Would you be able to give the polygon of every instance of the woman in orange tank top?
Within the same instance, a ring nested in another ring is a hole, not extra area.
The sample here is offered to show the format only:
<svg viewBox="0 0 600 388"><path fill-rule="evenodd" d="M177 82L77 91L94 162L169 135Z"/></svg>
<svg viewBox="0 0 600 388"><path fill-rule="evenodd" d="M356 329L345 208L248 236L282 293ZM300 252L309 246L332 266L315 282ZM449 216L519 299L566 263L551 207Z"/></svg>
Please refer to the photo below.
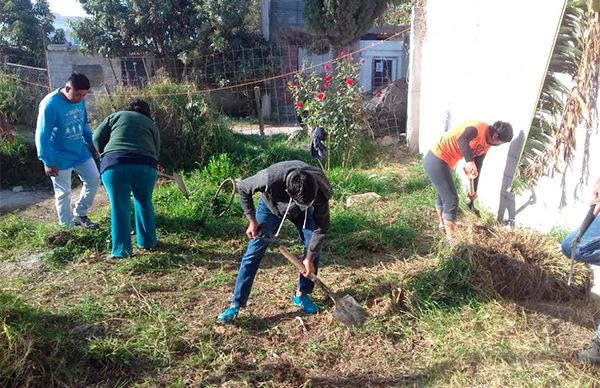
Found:
<svg viewBox="0 0 600 388"><path fill-rule="evenodd" d="M458 204L458 194L452 178L451 171L461 158L465 159L466 165L464 170L468 177L475 180L475 193L471 194L473 200L476 196L476 192L479 174L484 158L491 146L497 146L511 141L513 136L512 126L506 122L498 121L491 125L481 121L472 120L460 124L444 134L424 158L424 168L427 175L435 187L436 193L436 210L440 229L445 231L446 238L449 243L453 241Z"/></svg>

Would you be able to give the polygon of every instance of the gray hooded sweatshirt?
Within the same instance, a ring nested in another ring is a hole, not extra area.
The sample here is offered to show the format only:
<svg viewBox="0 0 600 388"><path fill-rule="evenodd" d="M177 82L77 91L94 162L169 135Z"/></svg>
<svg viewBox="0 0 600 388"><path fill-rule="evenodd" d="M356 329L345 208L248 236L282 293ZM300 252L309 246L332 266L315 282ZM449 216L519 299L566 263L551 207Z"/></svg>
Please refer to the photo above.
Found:
<svg viewBox="0 0 600 388"><path fill-rule="evenodd" d="M332 193L332 188L327 178L321 169L309 165L302 161L295 160L276 163L258 172L254 175L237 182L237 186L243 213L254 215L255 211L253 200L253 193L261 192L261 197L271 212L278 217L283 217L290 201L290 197L286 191L286 177L293 171L299 168L307 168L309 173L315 177L318 186L317 195L313 204L313 217L316 227L313 232L309 246L307 256L311 258L320 253L322 245L322 239L330 226L329 203ZM293 219L304 214L292 200L288 213L288 218Z"/></svg>

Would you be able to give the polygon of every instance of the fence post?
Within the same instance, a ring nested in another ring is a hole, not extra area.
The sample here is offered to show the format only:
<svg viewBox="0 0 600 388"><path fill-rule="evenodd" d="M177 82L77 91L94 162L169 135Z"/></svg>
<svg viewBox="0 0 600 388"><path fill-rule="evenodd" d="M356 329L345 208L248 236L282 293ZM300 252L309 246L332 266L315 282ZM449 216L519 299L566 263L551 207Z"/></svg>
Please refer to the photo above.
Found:
<svg viewBox="0 0 600 388"><path fill-rule="evenodd" d="M259 128L260 134L263 139L265 135L264 130L264 125L262 113L260 87L255 85L254 89L255 103L256 105L257 115L259 122Z"/></svg>

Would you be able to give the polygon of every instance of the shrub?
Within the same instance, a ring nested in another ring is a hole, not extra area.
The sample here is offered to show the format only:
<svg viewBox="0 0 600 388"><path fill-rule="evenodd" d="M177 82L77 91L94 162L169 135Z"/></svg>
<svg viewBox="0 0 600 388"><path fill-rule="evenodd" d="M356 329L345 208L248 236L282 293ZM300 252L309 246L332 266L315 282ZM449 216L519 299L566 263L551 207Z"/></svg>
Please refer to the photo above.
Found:
<svg viewBox="0 0 600 388"><path fill-rule="evenodd" d="M370 127L363 104L362 92L358 84L360 63L354 63L350 55L343 53L341 57L337 59L333 65L326 64L324 76L314 72L306 78L301 71L296 74L294 82L289 84L289 88L295 99L295 105L297 113L310 128L323 127L329 134L326 144L329 151L326 162L327 168L339 165L344 167L349 166L363 144L364 134Z"/></svg>
<svg viewBox="0 0 600 388"><path fill-rule="evenodd" d="M0 140L0 187L16 185L33 185L42 182L50 182L44 172L43 164L37 157L35 146L24 141L20 136L16 136L13 142L9 142L5 140Z"/></svg>
<svg viewBox="0 0 600 388"><path fill-rule="evenodd" d="M111 96L97 98L96 106L97 112L96 122L101 121L108 115L116 111L126 109L129 101L134 98L142 98L150 104L153 117L161 133L161 145L160 163L168 169L176 169L191 170L199 164L204 164L211 156L224 150L229 143L232 135L231 131L225 126L224 122L210 106L205 98L201 96L193 85L184 83L175 83L163 78L156 78L141 94L138 89L126 88L117 90L115 94Z"/></svg>
<svg viewBox="0 0 600 388"><path fill-rule="evenodd" d="M37 106L43 97L47 94L47 90L43 88L27 85L13 78L6 74L0 73L0 111L4 112L9 122L14 125L17 124L26 125L30 127L34 127L37 117Z"/></svg>

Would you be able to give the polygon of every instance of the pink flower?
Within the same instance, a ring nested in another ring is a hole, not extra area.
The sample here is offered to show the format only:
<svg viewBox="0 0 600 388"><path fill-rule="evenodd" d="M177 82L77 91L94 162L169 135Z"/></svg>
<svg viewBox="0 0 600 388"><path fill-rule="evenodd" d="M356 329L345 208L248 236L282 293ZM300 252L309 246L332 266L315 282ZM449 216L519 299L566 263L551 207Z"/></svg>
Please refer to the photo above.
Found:
<svg viewBox="0 0 600 388"><path fill-rule="evenodd" d="M292 86L297 90L301 89L300 88L300 85L297 83L296 83Z"/></svg>
<svg viewBox="0 0 600 388"><path fill-rule="evenodd" d="M330 81L325 81L323 84L323 89L327 89L330 84Z"/></svg>
<svg viewBox="0 0 600 388"><path fill-rule="evenodd" d="M345 81L348 86L351 87L353 86L354 82L352 78L346 78L346 80Z"/></svg>
<svg viewBox="0 0 600 388"><path fill-rule="evenodd" d="M326 82L330 82L332 78L331 74L326 74L324 78Z"/></svg>
<svg viewBox="0 0 600 388"><path fill-rule="evenodd" d="M329 65L328 63L324 65L324 70L326 71L330 71L331 69L330 63Z"/></svg>
<svg viewBox="0 0 600 388"><path fill-rule="evenodd" d="M341 51L340 54L341 57L344 57L348 55L348 52L346 51Z"/></svg>
<svg viewBox="0 0 600 388"><path fill-rule="evenodd" d="M323 92L318 92L316 96L316 98L318 101L322 101L325 97L325 93Z"/></svg>
<svg viewBox="0 0 600 388"><path fill-rule="evenodd" d="M299 102L296 102L296 108L300 109L300 107L301 109L303 105L301 101L297 101Z"/></svg>
<svg viewBox="0 0 600 388"><path fill-rule="evenodd" d="M375 94L376 97L381 97L381 92L379 91L378 90Z"/></svg>
<svg viewBox="0 0 600 388"><path fill-rule="evenodd" d="M362 66L365 62L365 59L363 58L362 57L359 61L359 62Z"/></svg>

